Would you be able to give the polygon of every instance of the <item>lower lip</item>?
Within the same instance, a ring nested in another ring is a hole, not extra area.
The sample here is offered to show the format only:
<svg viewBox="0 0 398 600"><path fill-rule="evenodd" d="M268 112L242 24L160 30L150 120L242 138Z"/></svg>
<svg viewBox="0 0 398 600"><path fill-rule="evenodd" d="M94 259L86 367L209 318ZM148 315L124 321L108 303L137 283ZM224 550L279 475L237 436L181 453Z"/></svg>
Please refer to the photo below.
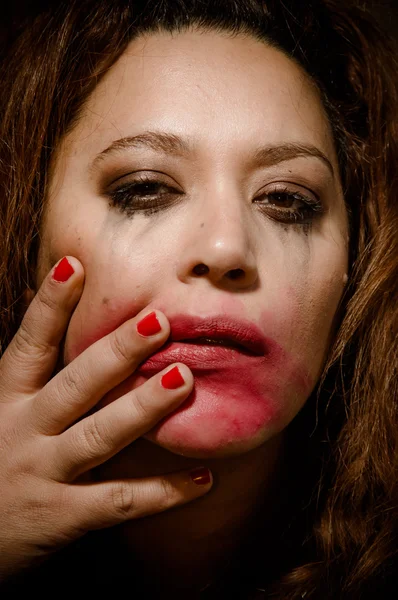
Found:
<svg viewBox="0 0 398 600"><path fill-rule="evenodd" d="M194 390L182 405L158 424L145 437L176 453L201 458L208 456L221 456L226 452L248 450L255 445L258 438L264 436L264 430L269 429L270 435L280 428L283 401L281 396L288 387L285 380L289 375L285 353L277 344L271 344L269 353L262 356L257 356L231 347L178 342L173 342L141 364L134 377L141 376L146 379L166 368L175 362L182 362L191 369L195 378Z"/></svg>
<svg viewBox="0 0 398 600"><path fill-rule="evenodd" d="M237 348L218 345L212 345L178 342L170 342L158 352L145 361L140 367L140 373L153 375L174 362L183 362L194 372L200 373L204 371L217 371L221 369L237 366L243 367L244 365L253 364L254 360L257 364L265 362L265 356L256 356L248 352L241 351Z"/></svg>

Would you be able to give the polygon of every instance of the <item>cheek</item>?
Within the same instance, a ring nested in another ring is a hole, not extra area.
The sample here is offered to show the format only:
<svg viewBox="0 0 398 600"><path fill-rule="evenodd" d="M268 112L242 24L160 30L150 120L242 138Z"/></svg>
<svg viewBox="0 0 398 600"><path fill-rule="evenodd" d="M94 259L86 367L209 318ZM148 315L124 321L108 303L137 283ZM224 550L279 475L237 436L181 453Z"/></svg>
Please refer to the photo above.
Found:
<svg viewBox="0 0 398 600"><path fill-rule="evenodd" d="M286 245L284 266L274 270L276 283L267 290L267 310L261 311L260 326L264 331L269 331L271 336L278 340L294 361L303 365L311 380L315 382L319 379L333 338L336 314L347 279L347 250L343 236L336 231L329 237L319 235L306 239L306 243L296 247L291 243L295 238Z"/></svg>
<svg viewBox="0 0 398 600"><path fill-rule="evenodd" d="M143 309L149 303L149 294L140 286L135 286L133 282L125 279L124 285L120 285L121 279L116 276L109 276L105 282L97 278L93 283L88 277L81 299L72 316L65 338L63 362L67 365L84 351L97 341L114 331L123 323L133 317ZM118 294L117 299L115 295L116 289Z"/></svg>
<svg viewBox="0 0 398 600"><path fill-rule="evenodd" d="M86 244L78 256L85 268L85 281L83 293L70 322L65 342L65 363L69 362L89 346L115 329L124 322L133 317L147 306L155 307L156 302L162 290L168 275L165 275L167 266L172 263L172 258L165 248L155 244L150 235L145 243L139 231L132 231L129 223L123 223L117 228L113 223L114 216L108 218L112 223L105 224L101 235L97 232L95 242L90 245ZM157 250L157 255L153 249Z"/></svg>
<svg viewBox="0 0 398 600"><path fill-rule="evenodd" d="M260 321L260 326L281 342L284 349L295 363L303 367L301 374L303 386L308 388L308 382L317 382L322 372L334 333L333 329L335 316L342 292L342 281L337 280L328 289L312 287L310 293L306 285L294 286L286 286L278 304L268 310L261 312ZM271 319L271 315L278 314L278 319Z"/></svg>
<svg viewBox="0 0 398 600"><path fill-rule="evenodd" d="M70 322L65 341L64 350L64 364L68 364L90 346L98 340L112 332L124 322L133 317L145 306L145 300L125 303L110 298L98 290L98 302L96 304L89 300L91 296L90 292L85 290L80 303L74 313ZM86 302L85 294L87 298Z"/></svg>

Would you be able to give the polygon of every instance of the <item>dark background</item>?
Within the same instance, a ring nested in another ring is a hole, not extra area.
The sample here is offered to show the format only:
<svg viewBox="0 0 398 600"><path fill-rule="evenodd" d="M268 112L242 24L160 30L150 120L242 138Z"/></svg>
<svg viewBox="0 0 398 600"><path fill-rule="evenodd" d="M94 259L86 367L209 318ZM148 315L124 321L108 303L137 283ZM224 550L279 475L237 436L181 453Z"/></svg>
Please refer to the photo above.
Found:
<svg viewBox="0 0 398 600"><path fill-rule="evenodd" d="M12 38L15 30L27 14L34 11L43 4L48 4L52 1L58 2L56 0L0 0L0 53ZM384 29L398 41L398 0L362 0L362 3L365 7L369 8ZM299 2L306 0L296 0ZM340 1L344 4L344 0Z"/></svg>

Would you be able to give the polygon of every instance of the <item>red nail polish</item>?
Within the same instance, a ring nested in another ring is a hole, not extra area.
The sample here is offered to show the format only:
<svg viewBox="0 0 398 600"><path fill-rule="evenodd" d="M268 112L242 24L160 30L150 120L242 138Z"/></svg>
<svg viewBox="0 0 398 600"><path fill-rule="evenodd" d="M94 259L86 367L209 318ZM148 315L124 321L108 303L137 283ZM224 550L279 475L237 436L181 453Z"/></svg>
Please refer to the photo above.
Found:
<svg viewBox="0 0 398 600"><path fill-rule="evenodd" d="M146 316L140 321L138 322L137 326L137 330L139 334L146 337L154 335L161 331L161 326L154 311Z"/></svg>
<svg viewBox="0 0 398 600"><path fill-rule="evenodd" d="M208 469L204 467L200 467L195 469L190 472L190 476L193 482L198 485L206 485L210 483L211 479L210 473L209 469Z"/></svg>
<svg viewBox="0 0 398 600"><path fill-rule="evenodd" d="M55 268L52 277L55 281L60 282L65 282L73 275L74 271L73 267L69 262L65 256L58 264Z"/></svg>
<svg viewBox="0 0 398 600"><path fill-rule="evenodd" d="M176 389L180 387L184 384L184 380L177 366L176 366L168 372L162 376L161 380L161 384L164 388L169 389Z"/></svg>

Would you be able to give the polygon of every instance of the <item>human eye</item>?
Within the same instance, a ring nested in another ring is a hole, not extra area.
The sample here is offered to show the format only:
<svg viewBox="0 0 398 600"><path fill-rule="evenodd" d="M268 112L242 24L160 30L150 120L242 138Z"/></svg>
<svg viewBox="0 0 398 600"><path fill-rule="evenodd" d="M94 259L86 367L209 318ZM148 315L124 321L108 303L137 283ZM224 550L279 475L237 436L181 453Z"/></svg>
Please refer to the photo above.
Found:
<svg viewBox="0 0 398 600"><path fill-rule="evenodd" d="M180 190L175 182L163 174L156 172L141 172L131 174L118 180L107 190L105 194L109 199L109 204L128 216L132 216L137 213L142 213L146 215L150 215L171 207L178 201L183 192Z"/></svg>
<svg viewBox="0 0 398 600"><path fill-rule="evenodd" d="M312 193L304 193L287 185L268 188L254 198L254 202L259 205L260 209L268 216L274 220L287 224L309 224L325 211L322 203L316 195Z"/></svg>

